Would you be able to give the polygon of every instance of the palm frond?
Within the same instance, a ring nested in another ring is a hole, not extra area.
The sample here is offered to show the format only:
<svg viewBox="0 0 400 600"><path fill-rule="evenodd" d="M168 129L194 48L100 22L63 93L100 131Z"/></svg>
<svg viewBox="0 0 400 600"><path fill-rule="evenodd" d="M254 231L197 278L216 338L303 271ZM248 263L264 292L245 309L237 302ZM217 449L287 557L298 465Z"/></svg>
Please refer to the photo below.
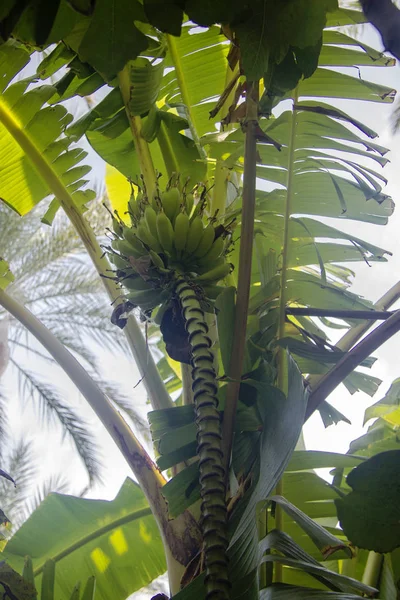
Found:
<svg viewBox="0 0 400 600"><path fill-rule="evenodd" d="M37 375L28 370L11 358L10 362L16 369L19 375L19 380L21 396L36 401L36 406L39 410L39 416L42 422L53 423L58 421L62 428L63 434L67 433L73 442L78 453L81 458L89 477L90 483L100 480L100 466L96 454L96 446L90 433L89 428L73 410L65 405L58 391L53 386L37 377Z"/></svg>
<svg viewBox="0 0 400 600"><path fill-rule="evenodd" d="M36 474L36 470L32 443L21 440L9 449L7 460L7 469L16 482L16 488L5 479L0 479L0 506L15 527L24 520L24 507L28 497L31 486L33 485Z"/></svg>
<svg viewBox="0 0 400 600"><path fill-rule="evenodd" d="M7 408L7 404L6 397L0 387L0 464L4 463L3 462L4 456L8 438L8 425Z"/></svg>
<svg viewBox="0 0 400 600"><path fill-rule="evenodd" d="M31 353L44 360L49 362L53 364L55 364L55 362L53 358L48 355L44 354L46 353L41 352L25 343L21 342L15 338L12 341L12 345L16 346L26 351L26 353Z"/></svg>
<svg viewBox="0 0 400 600"><path fill-rule="evenodd" d="M54 289L50 289L50 282L47 287L40 286L40 283L30 286L29 295L34 296L30 299L26 297L25 290L14 289L15 294L63 343L74 340L75 345L68 344L69 347L83 356L89 339L97 342L101 347L126 352L128 351L127 344L120 330L111 323L110 316L110 307L102 289L98 287L96 279L84 281L85 277L83 274L81 281L76 275L76 270L68 266L65 270L73 275L71 279L73 283L67 283L65 287L61 284ZM11 321L10 344L18 340L21 328L18 322Z"/></svg>
<svg viewBox="0 0 400 600"><path fill-rule="evenodd" d="M51 228L41 222L42 215L48 203L44 203L34 209L27 215L22 218L17 215L9 208L2 203L0 207L0 228L2 232L2 237L0 241L0 254L7 257L18 280L26 277L30 278L36 273L61 260L69 259L82 251L83 247L80 239L63 213L58 214ZM90 207L86 214L97 235L104 237L106 228L110 225L110 216L102 203L102 198L98 199L92 202Z"/></svg>
<svg viewBox="0 0 400 600"><path fill-rule="evenodd" d="M138 409L134 404L133 399L132 399L121 393L119 386L112 382L108 382L99 378L92 374L93 377L104 392L117 408L121 409L129 418L137 433L141 434L147 441L150 441L149 426L146 418L141 415Z"/></svg>
<svg viewBox="0 0 400 600"><path fill-rule="evenodd" d="M25 521L30 515L50 493L68 493L70 486L69 482L60 474L51 475L51 476L35 488L33 493L25 504Z"/></svg>

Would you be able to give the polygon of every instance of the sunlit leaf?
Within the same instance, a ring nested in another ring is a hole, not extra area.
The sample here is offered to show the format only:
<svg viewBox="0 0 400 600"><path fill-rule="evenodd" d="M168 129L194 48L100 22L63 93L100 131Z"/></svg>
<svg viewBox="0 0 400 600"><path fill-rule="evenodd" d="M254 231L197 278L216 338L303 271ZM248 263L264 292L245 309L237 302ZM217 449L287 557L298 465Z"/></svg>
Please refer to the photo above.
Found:
<svg viewBox="0 0 400 600"><path fill-rule="evenodd" d="M46 558L52 556L59 572L64 572L64 577L55 577L55 595L62 600L68 600L77 579L84 581L95 574L97 593L101 596L124 600L129 595L145 585L165 571L164 552L158 529L144 496L139 487L128 478L113 501L90 500L52 493L10 540L0 558L7 560L9 565L22 572L25 554L32 555L36 589L40 590L43 569ZM38 537L39 529L43 534Z"/></svg>

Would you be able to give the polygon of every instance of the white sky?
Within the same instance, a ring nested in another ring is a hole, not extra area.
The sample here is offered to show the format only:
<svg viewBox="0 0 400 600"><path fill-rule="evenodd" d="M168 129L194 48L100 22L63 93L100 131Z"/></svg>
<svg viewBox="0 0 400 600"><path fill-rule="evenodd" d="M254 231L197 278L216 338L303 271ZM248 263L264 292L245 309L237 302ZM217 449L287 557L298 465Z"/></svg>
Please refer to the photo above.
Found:
<svg viewBox="0 0 400 600"><path fill-rule="evenodd" d="M381 398L393 380L400 375L399 353L400 347L399 333L374 354L379 359L369 372L384 381L373 400L361 392L351 396L342 385L332 394L329 401L351 419L353 425L341 424L325 429L318 415L314 415L305 426L304 433L307 448L346 452L350 441L361 435L364 411L367 406ZM339 228L357 232L357 236L393 252L394 256L386 263L373 263L369 268L364 262L352 267L358 274L351 290L375 301L398 280L400 271L400 254L398 247L400 224L399 217L396 211L387 226L379 226L340 220ZM51 429L38 429L31 407L27 402L21 422L19 409L10 411L11 431L20 431L22 436L34 439L40 461L41 476L62 470L69 479L74 482L73 491L77 492L86 485L86 479L78 458L72 454L70 443ZM126 477L132 475L124 460L87 404L67 378L58 368L54 367L51 374L47 373L63 391L66 400L84 415L97 437L101 452L104 483L93 488L87 496L112 500ZM400 134L393 138L391 133L390 118L393 112L393 105L347 101L345 110L380 133L379 143L391 149L390 163L383 172L390 182L385 191L397 202L400 179ZM143 385L134 388L140 378L137 369L131 358L112 354L99 350L104 377L119 382L125 392L141 410L146 411L146 399ZM371 68L362 68L363 78L381 83L396 89L400 89L400 69L396 66L391 69ZM18 390L9 370L2 379L2 384L12 398L17 398ZM367 31L365 41L375 47L379 46L378 35L373 31ZM99 180L102 176L102 162L94 159L93 178ZM44 368L39 363L37 369Z"/></svg>

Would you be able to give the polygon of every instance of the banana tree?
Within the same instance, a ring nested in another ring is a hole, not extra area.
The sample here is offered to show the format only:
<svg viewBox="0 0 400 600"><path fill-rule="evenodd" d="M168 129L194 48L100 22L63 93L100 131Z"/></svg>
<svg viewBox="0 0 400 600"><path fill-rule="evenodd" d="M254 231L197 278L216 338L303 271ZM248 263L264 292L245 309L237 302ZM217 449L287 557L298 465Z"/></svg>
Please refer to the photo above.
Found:
<svg viewBox="0 0 400 600"><path fill-rule="evenodd" d="M378 134L338 106L338 99L390 104L395 90L358 77L362 66L391 67L395 61L349 35L345 26L364 22L361 11L339 8L335 0L275 3L256 0L244 10L240 3L156 2L61 2L44 12L42 5L5 7L2 21L0 127L3 167L0 173L0 193L5 202L23 216L48 195L54 197L42 220L50 225L60 206L75 227L113 302L112 322L123 330L140 370L152 408L149 417L157 458L154 463L104 393L45 325L5 290L11 276L3 261L0 303L35 335L68 374L98 415L131 467L158 526L165 553L171 593L174 598L348 598L377 594L374 584L346 574L343 565L352 560L354 549L336 524L334 498L344 492L306 471L321 466L340 467L337 457L294 452L304 421L317 409L327 425L346 418L326 402L327 395L342 381L351 392L361 390L373 396L380 381L354 369L372 366L371 352L400 329L400 315L387 311L400 294L397 285L376 306L349 291L352 272L343 263L358 261L381 262L391 253L336 227L335 218L384 226L393 212L393 201L383 191L386 180L378 169L387 163L386 149L373 141ZM106 185L111 205L109 243L100 246L85 217L85 205L92 197L84 178L88 170L79 143L83 136L106 163ZM18 532L3 553L10 562L31 553L38 578L44 561L18 540ZM91 96L87 112L74 121L63 104L69 99ZM148 351L139 321L145 322L164 356L158 363ZM31 59L32 49L49 49L33 76L19 76ZM339 318L348 332L337 346L329 342L329 331ZM357 345L357 341L377 318L385 321ZM67 554L50 546L61 564ZM358 67L355 78L345 68Z"/></svg>

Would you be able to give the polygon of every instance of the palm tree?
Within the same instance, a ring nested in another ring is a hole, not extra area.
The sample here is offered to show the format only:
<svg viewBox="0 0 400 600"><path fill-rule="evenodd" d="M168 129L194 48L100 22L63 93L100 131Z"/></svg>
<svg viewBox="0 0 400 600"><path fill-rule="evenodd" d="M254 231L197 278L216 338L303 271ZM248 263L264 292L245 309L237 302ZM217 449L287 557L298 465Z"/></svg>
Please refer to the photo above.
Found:
<svg viewBox="0 0 400 600"><path fill-rule="evenodd" d="M100 279L83 254L81 241L65 218L59 214L51 228L41 222L43 208L33 211L22 219L8 207L0 204L0 255L6 257L15 276L15 282L10 287L10 294L22 302L52 330L59 340L73 352L116 404L130 419L135 427L143 432L147 426L126 396L113 383L102 381L95 347L117 352L126 349L124 338L110 320L110 308ZM87 472L89 486L100 478L101 468L94 436L86 422L66 401L59 388L43 376L42 371L54 367L54 360L43 352L18 322L0 308L0 370L9 370L19 385L20 405L30 403L34 407L41 427L49 425L56 426L70 438ZM35 502L26 505L27 495L35 480L35 452L31 442L11 442L14 436L7 431L7 413L10 396L4 389L0 398L0 455L4 467L13 473L18 483L17 492L4 480L0 480L0 505L13 523L18 523L36 506ZM87 215L95 231L103 236L109 221L109 215L100 200L92 204ZM69 484L56 473L34 493L36 499L42 498L46 490L65 491Z"/></svg>

